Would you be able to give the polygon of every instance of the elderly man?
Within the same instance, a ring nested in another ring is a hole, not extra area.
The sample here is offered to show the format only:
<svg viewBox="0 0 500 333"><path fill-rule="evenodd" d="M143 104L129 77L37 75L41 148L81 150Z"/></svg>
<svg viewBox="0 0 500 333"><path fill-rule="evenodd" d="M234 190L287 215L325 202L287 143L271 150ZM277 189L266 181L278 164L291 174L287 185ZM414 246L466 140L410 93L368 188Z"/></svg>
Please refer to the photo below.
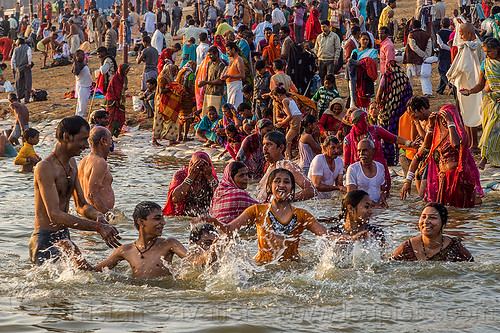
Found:
<svg viewBox="0 0 500 333"><path fill-rule="evenodd" d="M114 208L115 198L112 186L113 178L106 161L113 143L111 133L107 128L100 126L95 126L90 132L89 141L91 148L91 152L82 159L78 167L78 173L81 186L86 200L101 213L105 214L109 212Z"/></svg>
<svg viewBox="0 0 500 333"><path fill-rule="evenodd" d="M294 201L298 201L310 199L316 194L312 183L302 172L301 168L295 163L284 158L284 152L286 148L286 139L284 133L273 131L268 133L264 136L263 143L264 158L268 164L268 167L264 176L259 183L257 197L258 202L266 202L267 198L267 192L266 188L267 180L272 171L278 168L283 168L287 169L293 173L295 179L295 183L302 189L300 191L296 191Z"/></svg>
<svg viewBox="0 0 500 333"><path fill-rule="evenodd" d="M62 240L70 241L69 228L86 231L97 231L109 247L118 247L120 237L116 228L108 224L103 214L98 211L87 202L79 181L76 161L74 157L80 155L82 151L88 148L89 126L85 120L79 116L65 117L58 125L56 131L57 142L53 152L37 164L34 174L35 208L35 216L34 229L29 246L30 258L33 263L40 265L49 260L56 260L61 255L56 243ZM70 198L74 197L76 211L86 219L68 213Z"/></svg>
<svg viewBox="0 0 500 333"><path fill-rule="evenodd" d="M387 182L385 178L385 170L382 164L373 160L375 149L373 141L369 139L364 139L359 141L357 149L359 161L350 165L347 170L346 180L348 192L359 189L367 192L373 203L377 206L387 208L386 198L387 194Z"/></svg>

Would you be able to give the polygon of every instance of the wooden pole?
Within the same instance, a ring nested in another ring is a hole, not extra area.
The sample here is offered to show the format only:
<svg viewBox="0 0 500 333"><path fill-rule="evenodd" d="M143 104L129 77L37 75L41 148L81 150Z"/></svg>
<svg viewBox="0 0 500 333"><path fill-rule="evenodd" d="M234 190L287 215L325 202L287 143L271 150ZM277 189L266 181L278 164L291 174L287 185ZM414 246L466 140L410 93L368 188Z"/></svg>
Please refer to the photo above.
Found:
<svg viewBox="0 0 500 333"><path fill-rule="evenodd" d="M34 15L33 8L33 0L29 0L29 7L30 19L33 20L33 13Z"/></svg>
<svg viewBox="0 0 500 333"><path fill-rule="evenodd" d="M122 8L123 14L123 63L128 63L128 47L127 42L128 22L128 16L129 12L128 9L128 0L123 0L123 10Z"/></svg>

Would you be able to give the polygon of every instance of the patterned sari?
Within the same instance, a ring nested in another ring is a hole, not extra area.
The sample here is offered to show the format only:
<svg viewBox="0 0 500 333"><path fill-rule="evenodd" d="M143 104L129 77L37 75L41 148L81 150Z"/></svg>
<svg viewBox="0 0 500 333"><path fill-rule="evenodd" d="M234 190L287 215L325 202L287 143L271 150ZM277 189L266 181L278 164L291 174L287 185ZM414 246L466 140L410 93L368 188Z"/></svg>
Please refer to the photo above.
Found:
<svg viewBox="0 0 500 333"><path fill-rule="evenodd" d="M106 110L109 114L109 121L108 128L113 136L118 137L125 122L125 102L126 98L125 91L127 87L127 80L126 73L129 66L128 64L122 64L115 75L111 79L107 90L103 104L106 106Z"/></svg>
<svg viewBox="0 0 500 333"><path fill-rule="evenodd" d="M192 110L195 105L194 83L195 79L196 63L195 61L189 60L179 72L177 76L176 82L182 85L186 89L182 95L180 110L179 115L179 121L181 125L188 119L192 118Z"/></svg>
<svg viewBox="0 0 500 333"><path fill-rule="evenodd" d="M170 64L164 68L158 77L157 82L157 89L155 97L155 108L153 128L153 140L159 140L164 139L173 140L177 137L178 131L178 117L181 104L182 95L185 90L183 86L174 81L173 71L175 65ZM162 89L168 89L168 92L162 93Z"/></svg>
<svg viewBox="0 0 500 333"><path fill-rule="evenodd" d="M387 63L385 72L382 79L384 82L382 89L381 101L382 109L380 112L378 117L380 126L392 133L398 136L399 120L407 109L406 105L412 94L412 88L407 77L395 60L392 60ZM383 145L382 145L384 156L389 166L393 166L397 164L399 154L395 145L384 141Z"/></svg>
<svg viewBox="0 0 500 333"><path fill-rule="evenodd" d="M485 94L483 101L482 114L483 118L482 122L483 132L479 143L481 148L481 156L486 158L492 165L499 167L500 165L500 105L497 101L500 96L500 61L487 58L484 62L484 71L485 77L490 87L491 92Z"/></svg>

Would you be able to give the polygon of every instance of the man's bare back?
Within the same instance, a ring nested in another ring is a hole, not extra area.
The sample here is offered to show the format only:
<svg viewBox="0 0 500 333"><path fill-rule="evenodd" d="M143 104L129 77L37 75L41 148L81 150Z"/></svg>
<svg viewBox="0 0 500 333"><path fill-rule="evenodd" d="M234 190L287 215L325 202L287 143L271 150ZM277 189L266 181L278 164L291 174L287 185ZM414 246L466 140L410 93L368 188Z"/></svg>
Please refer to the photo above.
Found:
<svg viewBox="0 0 500 333"><path fill-rule="evenodd" d="M113 178L109 170L109 166L104 158L91 152L91 153L83 158L78 167L79 178L86 200L99 211L103 213L113 209L115 201L114 191L113 191L112 186Z"/></svg>
<svg viewBox="0 0 500 333"><path fill-rule="evenodd" d="M29 111L27 107L23 104L17 101L10 103L11 110L12 110L16 118L16 122L21 126L26 125L29 123Z"/></svg>

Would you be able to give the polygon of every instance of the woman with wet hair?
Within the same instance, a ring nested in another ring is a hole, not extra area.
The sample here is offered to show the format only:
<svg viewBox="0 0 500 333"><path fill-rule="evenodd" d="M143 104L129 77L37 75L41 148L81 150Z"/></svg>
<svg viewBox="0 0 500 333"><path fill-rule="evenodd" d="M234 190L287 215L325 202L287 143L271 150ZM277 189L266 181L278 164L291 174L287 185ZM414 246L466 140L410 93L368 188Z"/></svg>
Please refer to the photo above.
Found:
<svg viewBox="0 0 500 333"><path fill-rule="evenodd" d="M415 236L401 244L394 252L392 258L393 260L414 261L474 261L473 257L467 249L463 246L458 238L443 235L443 230L446 225L448 218L448 212L445 206L439 203L433 202L429 202L423 210L420 216L418 225L421 235Z"/></svg>
<svg viewBox="0 0 500 333"><path fill-rule="evenodd" d="M254 259L257 263L263 264L275 261L296 260L300 257L298 250L301 235L306 229L319 236L327 234L327 229L321 224L306 210L298 208L292 206L295 190L295 180L293 174L287 169L279 168L271 172L267 182L267 192L272 197L269 204L257 204L248 208L239 216L227 225L214 218L208 218L207 222L214 225L224 233L229 234L247 225L254 223L257 229L258 245L258 252Z"/></svg>
<svg viewBox="0 0 500 333"><path fill-rule="evenodd" d="M373 239L379 242L382 247L385 243L385 238L383 229L374 225L368 223L372 214L372 202L367 192L360 190L353 190L346 194L342 202L342 213L340 217L344 224L331 227L330 232L341 235L339 239L342 242L349 242L367 239Z"/></svg>

